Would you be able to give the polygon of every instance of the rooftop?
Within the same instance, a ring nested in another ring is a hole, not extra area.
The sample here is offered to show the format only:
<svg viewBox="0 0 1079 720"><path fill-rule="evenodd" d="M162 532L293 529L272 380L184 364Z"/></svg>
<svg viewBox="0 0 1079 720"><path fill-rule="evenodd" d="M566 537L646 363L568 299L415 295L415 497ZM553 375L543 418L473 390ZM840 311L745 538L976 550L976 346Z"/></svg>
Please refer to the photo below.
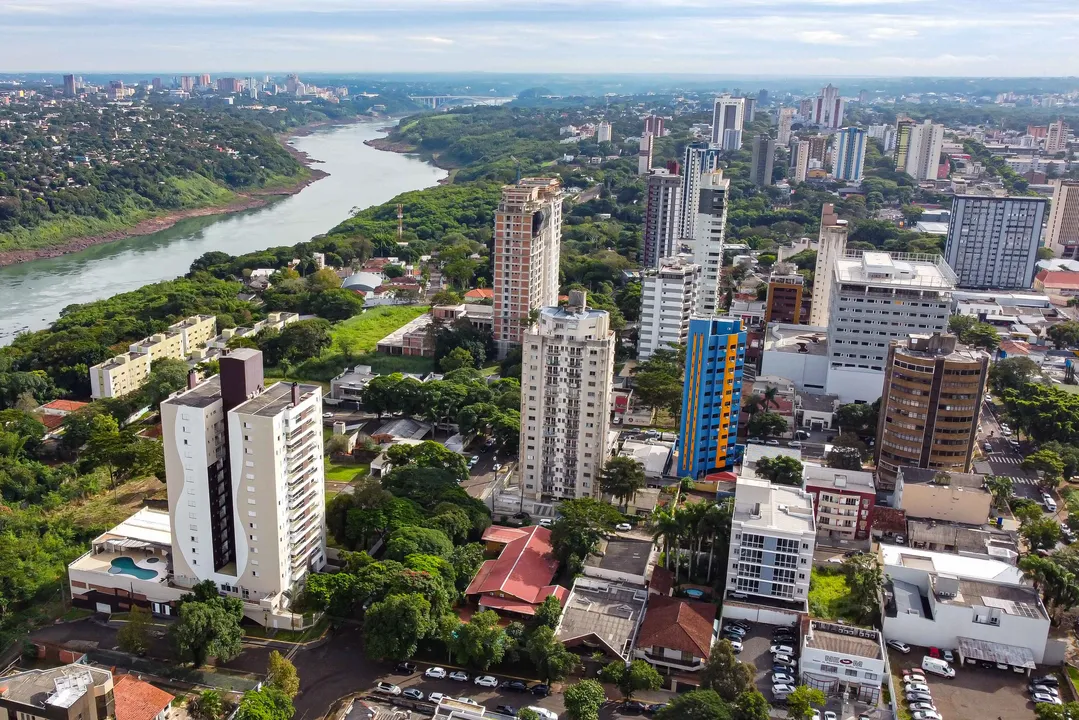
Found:
<svg viewBox="0 0 1079 720"><path fill-rule="evenodd" d="M896 579L891 579L891 584L895 605L896 615L912 615L922 618L926 617L920 589L917 585Z"/></svg>
<svg viewBox="0 0 1079 720"><path fill-rule="evenodd" d="M881 544L880 550L886 574L888 565L919 569L932 574L947 574L969 579L1009 583L1017 585L1023 582L1022 573L1016 566L996 559L972 557L950 553L933 551L886 544Z"/></svg>
<svg viewBox="0 0 1079 720"><path fill-rule="evenodd" d="M963 657L989 661L995 663L1005 663L1013 667L1021 667L1031 669L1036 669L1036 664L1031 650L1027 647L1011 645L963 637L958 637L959 651Z"/></svg>
<svg viewBox="0 0 1079 720"><path fill-rule="evenodd" d="M123 540L167 546L171 545L171 520L168 512L146 508L142 508L133 515L111 529L98 536L93 542L98 543L104 543L109 542L114 545Z"/></svg>
<svg viewBox="0 0 1079 720"><path fill-rule="evenodd" d="M824 356L828 354L827 329L801 325L779 324L769 324L764 343L764 351L775 351Z"/></svg>
<svg viewBox="0 0 1079 720"><path fill-rule="evenodd" d="M204 408L221 399L220 375L216 375L198 384L195 388L179 393L163 402L170 404L198 408Z"/></svg>
<svg viewBox="0 0 1079 720"><path fill-rule="evenodd" d="M845 256L835 260L835 279L840 282L890 286L932 288L951 290L956 286L957 278L942 256L905 253L867 252L848 250Z"/></svg>
<svg viewBox="0 0 1079 720"><path fill-rule="evenodd" d="M797 397L801 408L806 411L823 413L826 412L835 412L838 400L838 395L828 395L824 394L820 395L807 393L799 393Z"/></svg>
<svg viewBox="0 0 1079 720"><path fill-rule="evenodd" d="M883 658L882 640L879 632L873 629L843 625L815 620L810 622L810 631L805 637L805 647L879 660Z"/></svg>
<svg viewBox="0 0 1079 720"><path fill-rule="evenodd" d="M116 720L152 720L173 701L174 696L148 683L138 679L131 675L122 675L115 681L114 688L115 712Z"/></svg>
<svg viewBox="0 0 1079 720"><path fill-rule="evenodd" d="M973 553L979 555L986 555L1004 562L1015 564L1018 554L1018 547L1014 534L1002 530L998 530L989 525L967 525L958 523L910 518L907 522L908 541L915 547L925 546L950 549L958 553ZM874 528L878 525L875 519Z"/></svg>
<svg viewBox="0 0 1079 720"><path fill-rule="evenodd" d="M426 436L431 430L431 425L409 418L399 418L388 421L377 429L374 435L391 435L396 438L414 439L419 440Z"/></svg>
<svg viewBox="0 0 1079 720"><path fill-rule="evenodd" d="M708 602L698 602L660 595L651 595L637 641L638 648L649 648L655 646L687 653L694 657L707 658L712 644L717 606Z"/></svg>
<svg viewBox="0 0 1079 720"><path fill-rule="evenodd" d="M768 481L754 478L739 477L736 486L734 521L756 528L774 530L792 533L813 533L815 529L812 496L797 488L773 484Z"/></svg>
<svg viewBox="0 0 1079 720"><path fill-rule="evenodd" d="M507 597L538 606L549 594L554 594L557 587L550 585L558 569L558 562L554 555L550 540L551 531L541 526L533 526L524 534L512 540L505 546L497 559L485 561L466 590L465 595L489 594L498 597Z"/></svg>
<svg viewBox="0 0 1079 720"><path fill-rule="evenodd" d="M943 486L959 487L965 489L974 489L984 492L988 492L985 488L985 476L971 473L960 473L909 467L900 467L904 484L937 484ZM936 478L938 474L948 477L948 483L937 483Z"/></svg>
<svg viewBox="0 0 1079 720"><path fill-rule="evenodd" d="M6 689L2 695L5 700L41 708L47 705L69 707L91 687L104 685L112 679L112 674L108 670L80 664L72 664L44 670L33 670L4 677L2 682Z"/></svg>
<svg viewBox="0 0 1079 720"><path fill-rule="evenodd" d="M815 464L803 464L803 477L806 486L833 488L839 490L846 490L866 492L875 492L875 485L873 473L823 467Z"/></svg>
<svg viewBox="0 0 1079 720"><path fill-rule="evenodd" d="M265 417L274 417L292 405L292 384L284 382L279 382L267 388L260 394L234 408L234 412ZM301 401L310 395L321 390L320 386L308 384L298 384Z"/></svg>
<svg viewBox="0 0 1079 720"><path fill-rule="evenodd" d="M644 468L647 475L659 476L663 474L673 451L673 443L657 441L625 441L619 453L620 456L631 457L638 461Z"/></svg>
<svg viewBox="0 0 1079 720"><path fill-rule="evenodd" d="M978 607L995 608L1008 615L1038 619L1048 618L1042 606L1038 591L1032 587L993 582L957 578L953 575L932 575L932 588L938 602L967 607Z"/></svg>
<svg viewBox="0 0 1079 720"><path fill-rule="evenodd" d="M590 554L585 562L585 567L592 567L644 577L647 572L653 546L651 541L637 540L621 537L613 537L600 543L597 553Z"/></svg>
<svg viewBox="0 0 1079 720"><path fill-rule="evenodd" d="M611 654L628 660L636 629L644 614L648 593L643 587L585 577L577 577L565 605L556 633L557 638L570 646L574 641L595 642L607 648Z"/></svg>
<svg viewBox="0 0 1079 720"><path fill-rule="evenodd" d="M77 411L90 403L62 399L58 399L40 406L39 410L44 411L50 411L68 413Z"/></svg>
<svg viewBox="0 0 1079 720"><path fill-rule="evenodd" d="M931 335L925 334L911 334L904 339L893 341L896 345L896 351L908 357L926 360L934 360L941 357L950 362L956 362L979 363L989 356L984 351L976 348L960 345L955 335L935 333Z"/></svg>
<svg viewBox="0 0 1079 720"><path fill-rule="evenodd" d="M801 462L801 449L755 443L750 443L745 446L742 464L744 468L755 468L758 462L763 458L774 458L784 456L793 457Z"/></svg>

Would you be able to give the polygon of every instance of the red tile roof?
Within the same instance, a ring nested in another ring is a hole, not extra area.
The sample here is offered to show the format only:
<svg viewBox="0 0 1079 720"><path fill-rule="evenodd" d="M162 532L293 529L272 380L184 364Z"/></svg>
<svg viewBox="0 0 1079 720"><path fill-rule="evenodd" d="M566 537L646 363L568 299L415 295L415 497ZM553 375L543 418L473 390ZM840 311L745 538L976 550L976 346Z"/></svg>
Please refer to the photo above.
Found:
<svg viewBox="0 0 1079 720"><path fill-rule="evenodd" d="M999 349L1005 352L1010 356L1019 355L1029 355L1030 351L1030 346L1028 343L1019 341L1005 340L1000 343Z"/></svg>
<svg viewBox="0 0 1079 720"><path fill-rule="evenodd" d="M55 430L61 426L64 420L64 416L55 414L39 414L35 417L50 431Z"/></svg>
<svg viewBox="0 0 1079 720"><path fill-rule="evenodd" d="M475 288L466 292L464 296L467 299L493 299L493 289L489 288Z"/></svg>
<svg viewBox="0 0 1079 720"><path fill-rule="evenodd" d="M130 675L122 675L115 681L114 688L115 712L116 720L152 720L173 700L174 696Z"/></svg>
<svg viewBox="0 0 1079 720"><path fill-rule="evenodd" d="M878 505L874 507L872 529L881 532L888 532L905 534L907 530L905 511L898 509Z"/></svg>
<svg viewBox="0 0 1079 720"><path fill-rule="evenodd" d="M673 573L662 567L656 566L653 570L649 586L650 590L664 596L669 596L674 583Z"/></svg>
<svg viewBox="0 0 1079 720"><path fill-rule="evenodd" d="M90 403L61 399L57 399L41 406L42 409L52 410L62 412L74 412L88 405Z"/></svg>
<svg viewBox="0 0 1079 720"><path fill-rule="evenodd" d="M638 637L637 647L646 648L655 646L689 653L696 657L707 658L711 647L717 606L711 603L688 601L660 595L652 595L649 600L646 612Z"/></svg>
<svg viewBox="0 0 1079 720"><path fill-rule="evenodd" d="M550 540L551 531L541 526L534 526L507 544L498 559L486 561L465 591L465 595L495 595L513 598L534 604L540 604L550 592L551 582L557 571L558 563L554 556Z"/></svg>
<svg viewBox="0 0 1079 720"><path fill-rule="evenodd" d="M532 616L540 603L532 603L512 598L489 595L482 595L479 601L481 608L499 610ZM556 585L549 585L540 590L541 601L550 595L554 595L564 605L568 596L569 592L566 588Z"/></svg>
<svg viewBox="0 0 1079 720"><path fill-rule="evenodd" d="M1052 289L1079 289L1079 273L1067 271L1057 271L1043 270L1036 274L1036 280L1040 281L1044 287Z"/></svg>
<svg viewBox="0 0 1079 720"><path fill-rule="evenodd" d="M491 525L484 533L481 539L485 542L492 542L504 544L508 544L514 540L526 535L531 531L527 528L517 528L495 525Z"/></svg>

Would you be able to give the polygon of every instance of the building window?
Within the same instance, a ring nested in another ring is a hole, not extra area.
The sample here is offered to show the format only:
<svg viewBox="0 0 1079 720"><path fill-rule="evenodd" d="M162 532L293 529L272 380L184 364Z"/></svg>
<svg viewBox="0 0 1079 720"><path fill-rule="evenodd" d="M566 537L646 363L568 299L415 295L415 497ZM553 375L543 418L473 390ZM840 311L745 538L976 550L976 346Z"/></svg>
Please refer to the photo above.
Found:
<svg viewBox="0 0 1079 720"><path fill-rule="evenodd" d="M839 669L835 666L822 664L820 667L822 672L833 674L837 674Z"/></svg>

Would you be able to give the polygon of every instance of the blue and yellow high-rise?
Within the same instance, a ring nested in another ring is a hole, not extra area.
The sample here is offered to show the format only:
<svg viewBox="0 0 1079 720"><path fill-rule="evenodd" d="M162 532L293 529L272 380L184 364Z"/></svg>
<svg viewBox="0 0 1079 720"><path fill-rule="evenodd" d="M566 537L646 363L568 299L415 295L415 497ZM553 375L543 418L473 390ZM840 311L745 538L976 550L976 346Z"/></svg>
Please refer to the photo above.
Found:
<svg viewBox="0 0 1079 720"><path fill-rule="evenodd" d="M686 352L681 428L679 436L678 476L697 479L712 471L731 467L736 459L736 443L741 401L741 390L747 335L740 319L723 317L690 319Z"/></svg>

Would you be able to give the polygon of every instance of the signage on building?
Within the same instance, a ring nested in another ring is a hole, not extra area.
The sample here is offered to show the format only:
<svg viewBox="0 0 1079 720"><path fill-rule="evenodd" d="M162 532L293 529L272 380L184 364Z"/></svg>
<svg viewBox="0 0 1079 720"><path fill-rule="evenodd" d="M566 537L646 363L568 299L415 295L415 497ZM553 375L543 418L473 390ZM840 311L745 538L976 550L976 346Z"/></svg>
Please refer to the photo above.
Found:
<svg viewBox="0 0 1079 720"><path fill-rule="evenodd" d="M825 657L825 662L831 664L836 664L851 667L861 668L864 663L860 660L856 660L846 657L827 655Z"/></svg>

